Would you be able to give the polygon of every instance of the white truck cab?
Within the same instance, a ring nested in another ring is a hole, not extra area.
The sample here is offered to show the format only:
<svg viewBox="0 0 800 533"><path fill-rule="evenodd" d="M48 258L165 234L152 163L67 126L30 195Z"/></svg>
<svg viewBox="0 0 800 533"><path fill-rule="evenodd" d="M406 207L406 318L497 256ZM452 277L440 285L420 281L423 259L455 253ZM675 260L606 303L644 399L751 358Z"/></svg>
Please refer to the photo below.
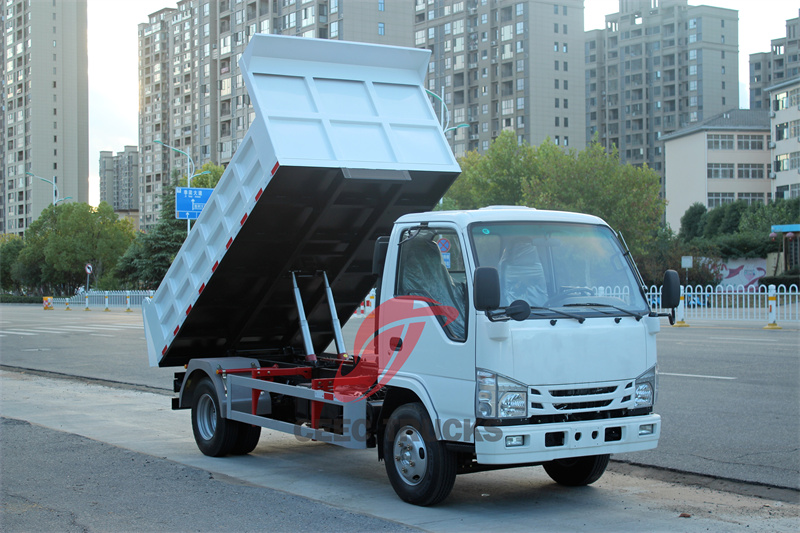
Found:
<svg viewBox="0 0 800 533"><path fill-rule="evenodd" d="M616 234L599 217L517 207L493 207L472 211L409 214L397 220L388 243L377 298L379 306L394 298L415 299L417 306L447 306L451 314L431 313L417 318L425 325L412 346L405 340L396 353L410 352L387 386L413 392L424 406L438 440L466 444L477 465L545 464L556 481L574 485L590 483L601 476L610 454L656 448L662 420L652 412L657 390L655 334L660 330L659 318L651 313L632 261ZM378 313L378 332L395 327L397 316L384 323ZM401 481L404 458L394 457ZM384 456L388 469L393 459L385 446Z"/></svg>

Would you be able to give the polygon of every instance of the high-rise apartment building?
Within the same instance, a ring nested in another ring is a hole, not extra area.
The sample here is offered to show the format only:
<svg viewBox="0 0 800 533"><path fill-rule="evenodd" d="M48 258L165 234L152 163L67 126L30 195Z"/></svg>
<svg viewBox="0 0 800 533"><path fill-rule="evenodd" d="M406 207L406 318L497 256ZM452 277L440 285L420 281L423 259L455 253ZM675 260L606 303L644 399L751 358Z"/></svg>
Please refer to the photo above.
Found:
<svg viewBox="0 0 800 533"><path fill-rule="evenodd" d="M502 130L513 131L519 140L537 144L548 138L560 145L581 148L585 145L585 115L581 103L584 94L583 49L583 0L330 0L321 3L304 0L183 0L174 8L165 8L150 15L148 22L139 25L140 126L140 216L142 230L152 227L158 219L161 195L173 169L186 174L188 153L198 169L207 160L224 165L228 163L254 117L236 61L251 37L256 32L428 48L432 53L426 87L446 104L451 131L447 134L457 157L469 150L485 151ZM162 147L155 140L171 145L174 149Z"/></svg>
<svg viewBox="0 0 800 533"><path fill-rule="evenodd" d="M0 137L2 160L0 168L0 232L22 234L47 206L58 200L71 196L71 201L89 202L87 5L85 0L6 0L4 4L3 29L4 71L2 87L2 116L0 120Z"/></svg>
<svg viewBox="0 0 800 533"><path fill-rule="evenodd" d="M462 156L468 151L485 152L501 131L513 131L520 142L539 144L548 137L557 144L582 149L585 145L583 99L584 91L583 54L583 0L416 0L413 45L432 50L426 88L443 99L449 112L449 127L455 129L447 133L456 156Z"/></svg>
<svg viewBox="0 0 800 533"><path fill-rule="evenodd" d="M605 29L588 32L585 46L586 76L586 141L595 135L607 150L617 147L622 162L637 165L646 164L661 174L663 190L664 160L662 136L679 129L691 126L738 105L738 11L706 6L688 6L686 0L620 0L618 13L607 15Z"/></svg>
<svg viewBox="0 0 800 533"><path fill-rule="evenodd" d="M104 201L113 207L114 211L121 216L132 219L135 226L138 226L139 187L139 154L137 146L125 146L123 151L115 155L110 151L100 151L99 172L100 202Z"/></svg>
<svg viewBox="0 0 800 533"><path fill-rule="evenodd" d="M749 55L750 81L750 109L768 109L770 98L766 88L800 75L800 10L798 10L798 17L786 20L786 36L771 40L771 50L767 52L754 53Z"/></svg>
<svg viewBox="0 0 800 533"><path fill-rule="evenodd" d="M411 46L414 6L411 1L361 0L329 0L325 3L300 0L182 0L173 8L165 8L150 15L147 22L139 25L139 70L140 224L144 231L154 226L159 216L161 195L173 169L186 174L188 153L198 170L206 161L227 165L254 117L237 61L253 33L266 33ZM175 149L162 147L157 140L169 145Z"/></svg>

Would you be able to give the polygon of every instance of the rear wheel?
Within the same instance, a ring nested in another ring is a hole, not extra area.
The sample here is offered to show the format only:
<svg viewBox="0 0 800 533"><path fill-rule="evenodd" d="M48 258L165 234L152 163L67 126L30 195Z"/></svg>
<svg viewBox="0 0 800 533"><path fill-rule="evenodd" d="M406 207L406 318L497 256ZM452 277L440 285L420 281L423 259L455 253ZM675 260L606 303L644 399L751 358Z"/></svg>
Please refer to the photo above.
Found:
<svg viewBox="0 0 800 533"><path fill-rule="evenodd" d="M390 482L400 498L409 503L424 506L433 505L445 499L451 491L454 484L456 473L456 464L455 455L447 449L444 442L437 440L429 417L422 403L412 403L397 408L392 414L385 429L383 448L385 465Z"/></svg>
<svg viewBox="0 0 800 533"><path fill-rule="evenodd" d="M554 481L562 485L569 486L582 486L591 484L598 480L603 474L609 462L610 454L591 456L555 460L548 462L543 465L546 472Z"/></svg>
<svg viewBox="0 0 800 533"><path fill-rule="evenodd" d="M194 436L198 447L202 453L209 456L218 457L231 453L237 442L239 435L239 428L234 421L228 420L222 417L221 404L214 386L210 379L204 378L195 388L192 405L192 423Z"/></svg>
<svg viewBox="0 0 800 533"><path fill-rule="evenodd" d="M239 422L229 421L227 422L239 426L239 429L236 441L230 453L233 455L245 455L253 451L259 442L261 431L261 427Z"/></svg>

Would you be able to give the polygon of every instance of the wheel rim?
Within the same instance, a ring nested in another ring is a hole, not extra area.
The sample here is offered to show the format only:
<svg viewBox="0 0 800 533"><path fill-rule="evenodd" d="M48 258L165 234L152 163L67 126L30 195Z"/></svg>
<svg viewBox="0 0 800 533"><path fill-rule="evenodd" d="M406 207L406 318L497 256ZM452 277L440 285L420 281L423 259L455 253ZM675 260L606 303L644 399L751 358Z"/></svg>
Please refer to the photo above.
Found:
<svg viewBox="0 0 800 533"><path fill-rule="evenodd" d="M201 437L205 440L211 440L215 435L217 423L217 411L215 403L209 394L203 394L198 402L197 409L197 427Z"/></svg>
<svg viewBox="0 0 800 533"><path fill-rule="evenodd" d="M418 485L423 479L427 469L427 453L424 440L418 430L411 426L405 426L397 432L394 441L393 452L396 470L400 475L402 480L409 485Z"/></svg>

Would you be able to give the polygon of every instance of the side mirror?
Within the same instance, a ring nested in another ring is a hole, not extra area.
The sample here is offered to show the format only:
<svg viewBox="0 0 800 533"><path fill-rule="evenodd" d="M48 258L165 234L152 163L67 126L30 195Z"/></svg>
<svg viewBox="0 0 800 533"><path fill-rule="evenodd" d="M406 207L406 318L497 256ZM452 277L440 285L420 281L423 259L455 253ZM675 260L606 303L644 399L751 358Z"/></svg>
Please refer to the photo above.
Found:
<svg viewBox="0 0 800 533"><path fill-rule="evenodd" d="M381 276L383 272L383 269L387 254L389 241L389 236L381 236L376 239L373 255L372 274L376 276Z"/></svg>
<svg viewBox="0 0 800 533"><path fill-rule="evenodd" d="M474 279L473 302L477 311L489 311L497 309L500 303L500 285L499 274L496 268L492 267L478 267L475 272Z"/></svg>
<svg viewBox="0 0 800 533"><path fill-rule="evenodd" d="M661 290L661 306L666 309L673 309L679 306L680 300L680 281L679 274L673 270L667 270L664 275L664 278Z"/></svg>

